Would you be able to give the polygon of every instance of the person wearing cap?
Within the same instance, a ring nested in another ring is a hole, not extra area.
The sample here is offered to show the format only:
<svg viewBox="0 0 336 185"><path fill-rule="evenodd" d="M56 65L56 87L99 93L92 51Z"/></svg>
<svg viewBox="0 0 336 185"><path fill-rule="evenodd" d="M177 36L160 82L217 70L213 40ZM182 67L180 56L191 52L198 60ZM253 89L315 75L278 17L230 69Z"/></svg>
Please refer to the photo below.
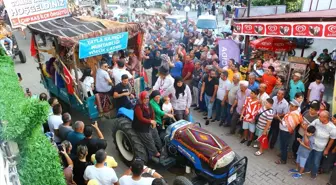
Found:
<svg viewBox="0 0 336 185"><path fill-rule="evenodd" d="M310 83L309 87L308 88L307 97L307 101L308 103L315 100L322 101L323 99L323 95L325 90L325 86L321 83L322 77L320 74L317 74L315 77L315 82Z"/></svg>
<svg viewBox="0 0 336 185"><path fill-rule="evenodd" d="M304 83L300 80L301 78L301 74L297 72L295 74L294 72L293 79L290 80L289 87L289 95L290 101L294 99L296 93L300 92L303 93L305 92L305 88Z"/></svg>
<svg viewBox="0 0 336 185"><path fill-rule="evenodd" d="M300 103L293 99L290 103L289 111L283 118L280 122L279 126L280 130L280 146L281 156L279 160L275 161L276 164L286 164L287 160L289 142L297 126L301 124L303 120L302 116L298 109L300 107Z"/></svg>
<svg viewBox="0 0 336 185"><path fill-rule="evenodd" d="M154 86L153 85L153 90L159 90L161 95L162 94L166 92L168 89L173 87L174 82L174 78L169 74L169 70L166 65L165 67L164 65L159 68L159 77L156 82Z"/></svg>
<svg viewBox="0 0 336 185"><path fill-rule="evenodd" d="M276 85L277 79L274 75L274 72L275 70L273 66L269 66L265 73L262 76L260 80L262 83L266 84L266 93L268 94L272 93L272 91L275 85Z"/></svg>
<svg viewBox="0 0 336 185"><path fill-rule="evenodd" d="M323 156L329 158L330 152L334 144L334 142L336 138L336 126L331 122L330 121L330 115L328 111L323 111L319 113L319 118L312 122L309 126L312 125L316 127L316 131L314 137L314 141L311 152L310 153L305 166L306 171L311 171L311 177L312 179L316 179L321 160Z"/></svg>
<svg viewBox="0 0 336 185"><path fill-rule="evenodd" d="M246 98L250 96L251 90L248 89L248 81L240 81L239 84L240 84L240 88L237 92L233 105L231 107L230 111L232 115L230 130L229 134L235 134L236 132L237 123L240 121L240 118L242 114L243 105L244 105Z"/></svg>
<svg viewBox="0 0 336 185"><path fill-rule="evenodd" d="M219 82L216 74L216 71L212 69L211 71L210 69L210 74L206 75L202 80L202 84L200 96L200 101L203 101L203 97L204 95L204 99L207 109L207 113L204 114L206 121L205 125L209 125L210 121L212 117L213 106L216 98L218 87Z"/></svg>
<svg viewBox="0 0 336 185"><path fill-rule="evenodd" d="M125 171L121 178L120 176L119 183L121 185L151 185L155 178L159 179L163 178L162 176L153 169L150 168L144 165L144 161L140 159L135 159L132 163L131 167ZM143 174L148 174L152 177L142 177Z"/></svg>
<svg viewBox="0 0 336 185"><path fill-rule="evenodd" d="M69 133L69 132L73 131L72 127L71 126L71 116L70 114L66 112L65 114L64 112L62 116L63 124L59 126L59 137L61 138L61 142L62 141L66 140L67 136Z"/></svg>

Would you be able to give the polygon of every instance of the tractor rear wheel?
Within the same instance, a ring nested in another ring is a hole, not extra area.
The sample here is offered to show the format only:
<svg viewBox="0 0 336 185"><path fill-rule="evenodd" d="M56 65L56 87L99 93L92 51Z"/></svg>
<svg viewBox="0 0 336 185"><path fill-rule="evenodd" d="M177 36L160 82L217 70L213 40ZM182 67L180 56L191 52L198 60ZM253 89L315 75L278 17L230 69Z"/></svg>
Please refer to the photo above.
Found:
<svg viewBox="0 0 336 185"><path fill-rule="evenodd" d="M190 180L183 176L177 176L174 181L173 184L176 185L194 185Z"/></svg>
<svg viewBox="0 0 336 185"><path fill-rule="evenodd" d="M148 161L148 156L146 148L132 127L132 123L128 118L120 117L121 118L116 118L113 122L112 136L114 140L116 146L124 161L129 165L132 163L135 158L139 158L142 159L146 164Z"/></svg>

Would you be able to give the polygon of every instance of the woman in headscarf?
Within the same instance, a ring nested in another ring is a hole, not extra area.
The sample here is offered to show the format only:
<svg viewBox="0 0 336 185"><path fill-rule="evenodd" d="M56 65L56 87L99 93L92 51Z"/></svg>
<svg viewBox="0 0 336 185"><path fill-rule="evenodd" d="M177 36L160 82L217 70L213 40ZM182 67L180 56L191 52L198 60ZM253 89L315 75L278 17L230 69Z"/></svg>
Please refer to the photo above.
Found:
<svg viewBox="0 0 336 185"><path fill-rule="evenodd" d="M164 129L162 123L162 119L165 115L165 117L173 118L174 116L172 114L166 113L162 110L161 109L160 104L161 96L159 91L157 90L155 90L151 93L150 98L150 104L153 110L154 110L155 116L155 120L157 124L158 128L156 128L160 131Z"/></svg>
<svg viewBox="0 0 336 185"><path fill-rule="evenodd" d="M175 115L176 120L185 119L186 121L190 112L190 107L192 102L192 98L190 88L183 82L182 77L176 77L175 79L173 88L169 88L164 94L163 92L163 96L170 96L171 98L171 103L173 107Z"/></svg>
<svg viewBox="0 0 336 185"><path fill-rule="evenodd" d="M144 91L139 94L139 100L134 109L134 117L132 125L133 129L137 132L137 134L142 141L143 143L146 147L148 152L149 152L149 156L154 157L159 157L160 155L159 150L161 150L162 146L162 144L156 127L157 123L155 120L155 114L153 110L149 105L149 96L147 91Z"/></svg>

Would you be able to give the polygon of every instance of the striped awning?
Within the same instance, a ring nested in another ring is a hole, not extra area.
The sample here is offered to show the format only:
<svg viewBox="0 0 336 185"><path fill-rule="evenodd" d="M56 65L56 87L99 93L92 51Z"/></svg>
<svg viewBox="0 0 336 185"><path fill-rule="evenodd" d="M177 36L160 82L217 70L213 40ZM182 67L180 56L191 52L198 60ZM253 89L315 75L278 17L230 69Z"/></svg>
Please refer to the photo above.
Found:
<svg viewBox="0 0 336 185"><path fill-rule="evenodd" d="M60 44L66 47L71 47L77 44L79 40L96 37L102 36L104 35L117 33L122 32L129 32L129 38L134 36L143 29L140 29L140 25L135 23L125 24L118 23L111 21L111 25L108 25L107 22L109 20L91 19L87 19L81 18L83 19L72 17L67 17L63 18L28 25L29 29L36 33L42 33L50 35L58 38Z"/></svg>

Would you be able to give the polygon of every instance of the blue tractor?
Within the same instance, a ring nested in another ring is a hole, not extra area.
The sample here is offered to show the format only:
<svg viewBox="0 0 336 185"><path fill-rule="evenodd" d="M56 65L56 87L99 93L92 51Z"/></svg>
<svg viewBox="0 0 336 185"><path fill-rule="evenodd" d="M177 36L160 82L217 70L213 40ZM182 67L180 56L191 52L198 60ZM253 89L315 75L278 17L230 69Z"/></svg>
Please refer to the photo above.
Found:
<svg viewBox="0 0 336 185"><path fill-rule="evenodd" d="M246 174L248 158L238 156L223 140L202 128L200 124L193 123L183 120L178 121L168 126L165 132L160 135L161 138L164 144L160 158L149 158L146 148L138 136L136 132L132 127L132 121L133 115L132 110L119 111L118 112L118 117L112 120L112 132L114 141L117 149L125 162L129 165L135 158L140 158L146 162L152 162L159 164L165 168L169 168L177 164L192 170L197 176L190 181L194 185L203 185L207 183L210 185L240 185L244 184Z"/></svg>

